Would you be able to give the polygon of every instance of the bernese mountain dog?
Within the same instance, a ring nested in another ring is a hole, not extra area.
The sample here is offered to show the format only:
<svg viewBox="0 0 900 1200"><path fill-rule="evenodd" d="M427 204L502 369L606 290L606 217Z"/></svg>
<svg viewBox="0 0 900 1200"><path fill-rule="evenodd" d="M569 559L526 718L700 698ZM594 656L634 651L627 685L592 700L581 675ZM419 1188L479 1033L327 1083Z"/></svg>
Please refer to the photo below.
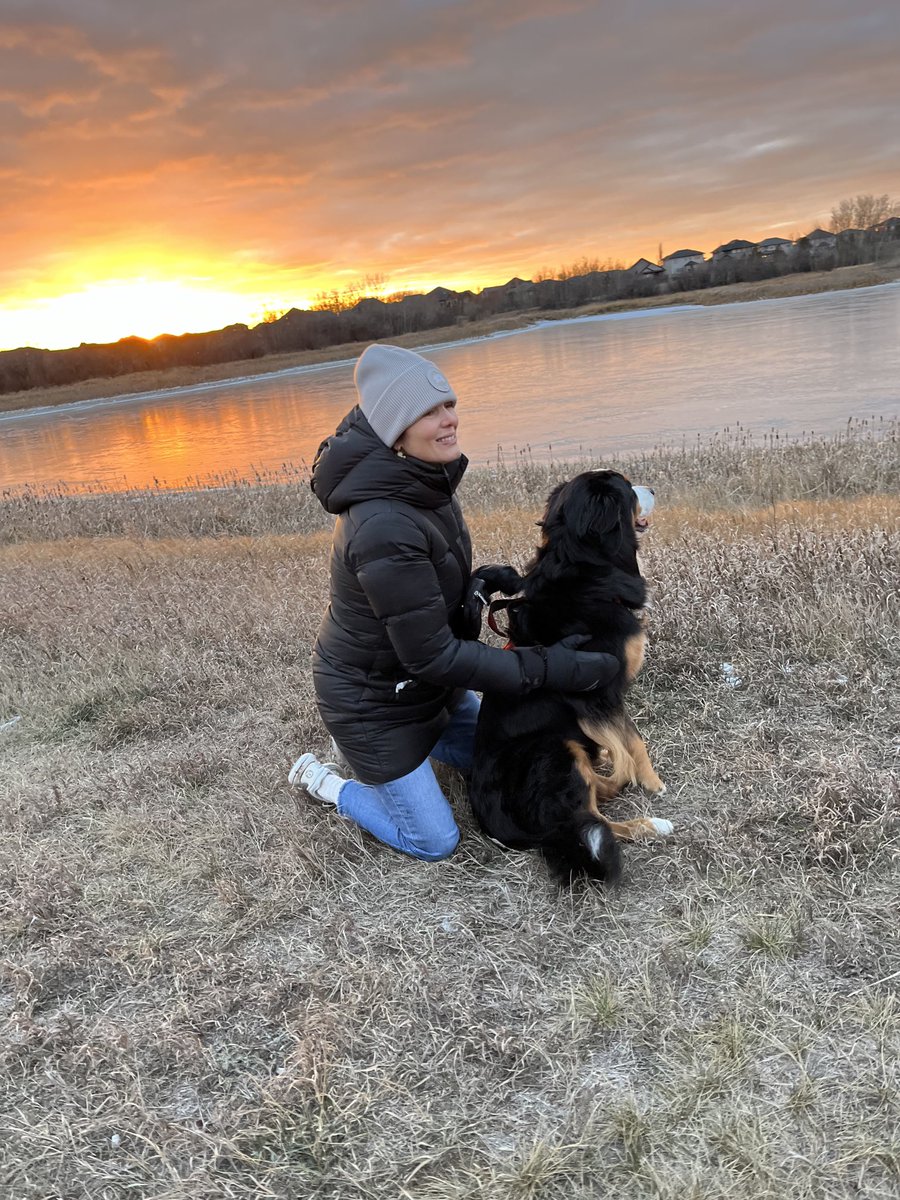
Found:
<svg viewBox="0 0 900 1200"><path fill-rule="evenodd" d="M508 849L541 851L554 873L564 880L581 875L614 882L621 870L619 840L666 836L673 830L669 821L651 817L612 822L600 809L631 782L658 796L666 789L653 767L645 744L625 707L625 694L644 663L646 636L642 614L648 592L637 563L638 539L648 527L654 498L651 488L634 487L621 473L606 469L585 472L553 489L539 525L543 534L535 556L521 577L509 567L488 567L477 570L486 590L520 590L520 596L497 603L507 610L510 645L549 645L578 633L587 638L580 649L616 655L621 669L611 681L588 692L570 693L542 690L516 698L495 694L484 695L478 723L469 792L472 809L484 833Z"/></svg>

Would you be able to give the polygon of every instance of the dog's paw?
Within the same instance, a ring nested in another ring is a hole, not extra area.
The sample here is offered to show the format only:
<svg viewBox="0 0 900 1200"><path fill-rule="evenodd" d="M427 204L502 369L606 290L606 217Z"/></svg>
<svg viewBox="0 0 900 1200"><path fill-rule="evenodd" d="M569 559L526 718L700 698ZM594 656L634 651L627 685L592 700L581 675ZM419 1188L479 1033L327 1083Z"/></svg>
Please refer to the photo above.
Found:
<svg viewBox="0 0 900 1200"><path fill-rule="evenodd" d="M648 819L650 824L655 830L658 836L663 837L671 835L675 829L673 823L665 819L652 817Z"/></svg>
<svg viewBox="0 0 900 1200"><path fill-rule="evenodd" d="M651 797L659 797L664 795L667 791L667 785L657 778L653 780L639 781L640 785L647 795Z"/></svg>

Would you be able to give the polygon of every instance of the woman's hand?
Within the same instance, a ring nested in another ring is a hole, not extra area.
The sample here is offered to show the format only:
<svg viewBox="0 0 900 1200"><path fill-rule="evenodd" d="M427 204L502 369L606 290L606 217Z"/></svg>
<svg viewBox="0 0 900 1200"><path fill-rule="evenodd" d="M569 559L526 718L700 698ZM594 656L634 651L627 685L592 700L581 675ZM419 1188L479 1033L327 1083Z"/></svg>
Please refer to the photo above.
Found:
<svg viewBox="0 0 900 1200"><path fill-rule="evenodd" d="M583 651L577 648L591 641L588 635L572 635L546 647L532 647L518 648L515 652L522 660L525 679L531 690L542 688L550 690L575 693L587 692L611 682L622 668L619 660L613 655Z"/></svg>
<svg viewBox="0 0 900 1200"><path fill-rule="evenodd" d="M522 585L522 576L513 568L505 565L493 564L478 567L471 576L465 598L463 602L460 637L470 640L477 640L481 632L483 614L494 592L500 591L507 595L512 595L519 591Z"/></svg>

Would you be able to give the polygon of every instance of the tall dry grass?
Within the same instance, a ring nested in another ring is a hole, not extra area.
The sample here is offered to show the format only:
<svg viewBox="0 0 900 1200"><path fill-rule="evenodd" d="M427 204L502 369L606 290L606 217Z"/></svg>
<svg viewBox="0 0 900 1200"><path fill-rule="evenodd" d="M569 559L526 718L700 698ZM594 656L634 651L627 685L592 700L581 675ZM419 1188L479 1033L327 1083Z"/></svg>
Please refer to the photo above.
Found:
<svg viewBox="0 0 900 1200"><path fill-rule="evenodd" d="M652 647L631 704L670 791L657 813L676 823L668 842L628 847L622 889L557 891L534 856L503 853L477 834L456 776L444 776L464 834L457 854L437 865L398 856L287 788L286 767L300 748L326 748L310 691L308 655L325 596L327 530L286 531L291 505L245 488L227 509L199 496L177 505L104 496L92 509L60 500L22 509L0 559L0 797L3 949L0 970L0 1192L19 1200L384 1198L512 1200L623 1195L642 1199L890 1197L900 1191L900 939L895 907L900 828L896 697L900 683L900 513L896 439L864 437L742 453L733 442L651 457L640 477L660 486L661 510L642 556L653 590ZM535 539L534 507L559 470L525 464L504 480L473 475L467 497L478 558L526 560ZM633 816L646 802L631 792L614 809Z"/></svg>
<svg viewBox="0 0 900 1200"><path fill-rule="evenodd" d="M707 439L686 439L681 446L659 448L610 460L537 462L526 450L501 454L493 467L472 469L463 480L459 495L468 513L488 513L500 508L540 508L550 486L577 471L603 465L624 470L632 479L653 485L665 506L684 505L699 509L766 505L789 499L833 499L900 491L900 423L896 420L875 419L850 422L843 431L828 437L811 433L788 440L775 431L758 436L738 426ZM210 476L197 489L124 492L100 487L88 494L59 487L0 492L0 544L87 537L190 538L303 534L330 529L331 521L310 492L307 468L289 468L276 472L255 472L252 477Z"/></svg>

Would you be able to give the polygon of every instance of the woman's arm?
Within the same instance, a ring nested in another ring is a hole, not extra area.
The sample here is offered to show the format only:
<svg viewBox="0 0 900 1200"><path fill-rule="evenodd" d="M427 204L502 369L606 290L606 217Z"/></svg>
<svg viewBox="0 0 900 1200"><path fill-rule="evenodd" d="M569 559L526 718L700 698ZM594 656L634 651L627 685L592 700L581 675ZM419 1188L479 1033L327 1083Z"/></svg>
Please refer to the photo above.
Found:
<svg viewBox="0 0 900 1200"><path fill-rule="evenodd" d="M542 686L579 692L612 677L620 666L612 656L585 653L561 644L547 648L528 648L505 651L477 642L457 639L448 624L446 600L441 590L424 531L413 522L393 513L388 523L373 516L356 531L349 549L351 564L376 617L383 622L397 657L411 676L440 686L515 694L523 694Z"/></svg>

